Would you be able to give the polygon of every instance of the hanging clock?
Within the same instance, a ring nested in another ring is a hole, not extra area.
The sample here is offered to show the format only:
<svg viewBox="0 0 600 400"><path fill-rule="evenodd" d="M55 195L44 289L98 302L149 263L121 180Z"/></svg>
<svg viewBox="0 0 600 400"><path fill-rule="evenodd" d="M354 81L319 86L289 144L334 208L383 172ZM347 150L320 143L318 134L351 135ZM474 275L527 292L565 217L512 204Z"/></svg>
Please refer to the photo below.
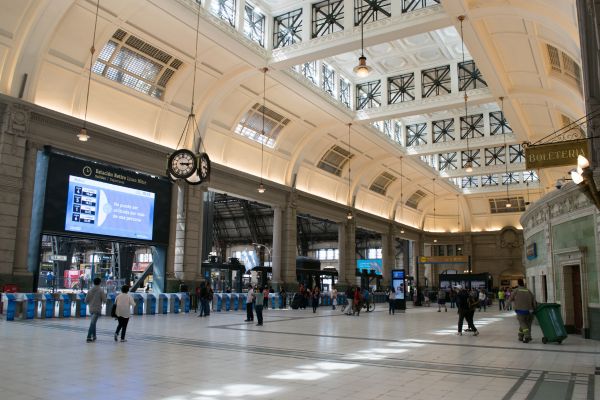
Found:
<svg viewBox="0 0 600 400"><path fill-rule="evenodd" d="M196 172L189 177L185 179L186 182L191 185L198 185L202 183L203 181L199 175L199 170L196 171Z"/></svg>
<svg viewBox="0 0 600 400"><path fill-rule="evenodd" d="M194 153L189 150L185 149L181 149L174 151L170 156L168 160L168 170L169 174L179 179L184 179L189 177L196 172L197 166L197 161Z"/></svg>
<svg viewBox="0 0 600 400"><path fill-rule="evenodd" d="M198 174L200 177L201 181L205 181L209 179L210 178L210 174L211 168L210 159L207 153L202 153L199 158L198 161Z"/></svg>

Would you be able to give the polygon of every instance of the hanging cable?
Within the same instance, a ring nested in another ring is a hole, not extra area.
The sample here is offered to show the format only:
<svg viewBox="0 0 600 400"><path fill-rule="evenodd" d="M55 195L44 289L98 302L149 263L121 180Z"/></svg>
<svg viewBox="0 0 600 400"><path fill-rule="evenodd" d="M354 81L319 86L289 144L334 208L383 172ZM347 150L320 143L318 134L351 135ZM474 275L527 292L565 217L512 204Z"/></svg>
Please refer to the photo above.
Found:
<svg viewBox="0 0 600 400"><path fill-rule="evenodd" d="M88 73L87 91L86 95L84 117L83 125L78 135L77 136L79 140L84 142L89 140L89 136L87 133L87 118L89 102L90 91L91 83L91 76L94 63L95 43L99 13L99 6L100 0L98 0L96 7L95 19L93 31L92 43L90 49L90 65Z"/></svg>
<svg viewBox="0 0 600 400"><path fill-rule="evenodd" d="M470 125L468 121L468 105L467 85L465 85L464 92L464 108L465 110L464 123L466 127L467 155L467 160L465 164L464 163L465 172L470 173L473 171L473 162L469 144L470 129ZM465 63L464 37L463 26L463 22L466 16L462 15L458 17L460 24L461 45L462 55L462 64L464 69Z"/></svg>

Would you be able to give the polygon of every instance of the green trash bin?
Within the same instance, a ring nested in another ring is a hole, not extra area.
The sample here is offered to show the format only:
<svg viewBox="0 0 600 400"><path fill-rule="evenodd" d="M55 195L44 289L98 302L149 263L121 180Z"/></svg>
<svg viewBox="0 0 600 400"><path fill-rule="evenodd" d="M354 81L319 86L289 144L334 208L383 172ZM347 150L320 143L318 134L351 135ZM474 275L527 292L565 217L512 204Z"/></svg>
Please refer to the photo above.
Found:
<svg viewBox="0 0 600 400"><path fill-rule="evenodd" d="M560 312L560 304L552 303L543 303L538 305L538 306L534 313L539 323L543 333L542 341L544 344L550 342L557 342L559 345L563 340L567 338L567 333Z"/></svg>

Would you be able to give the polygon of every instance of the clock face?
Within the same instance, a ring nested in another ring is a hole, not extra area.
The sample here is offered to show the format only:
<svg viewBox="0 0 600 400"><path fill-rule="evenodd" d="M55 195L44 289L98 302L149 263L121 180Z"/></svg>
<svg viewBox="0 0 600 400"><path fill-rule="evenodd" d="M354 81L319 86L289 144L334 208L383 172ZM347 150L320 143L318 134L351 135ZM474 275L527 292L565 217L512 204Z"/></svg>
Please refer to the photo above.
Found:
<svg viewBox="0 0 600 400"><path fill-rule="evenodd" d="M171 154L168 161L168 172L176 178L180 179L184 179L189 177L196 171L197 165L196 159L194 154L190 151L185 149L180 149Z"/></svg>
<svg viewBox="0 0 600 400"><path fill-rule="evenodd" d="M202 181L209 179L210 175L210 160L209 156L205 153L202 153L202 154L199 159L198 172L199 175Z"/></svg>

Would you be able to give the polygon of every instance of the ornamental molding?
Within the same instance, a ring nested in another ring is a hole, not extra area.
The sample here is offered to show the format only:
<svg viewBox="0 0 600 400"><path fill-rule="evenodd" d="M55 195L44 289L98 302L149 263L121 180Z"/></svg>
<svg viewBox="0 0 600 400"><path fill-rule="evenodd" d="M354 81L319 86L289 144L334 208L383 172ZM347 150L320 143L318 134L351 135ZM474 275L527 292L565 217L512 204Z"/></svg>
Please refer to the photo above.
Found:
<svg viewBox="0 0 600 400"><path fill-rule="evenodd" d="M5 108L3 119L2 133L7 133L22 137L26 136L29 131L31 115L31 109L23 104L11 103Z"/></svg>

